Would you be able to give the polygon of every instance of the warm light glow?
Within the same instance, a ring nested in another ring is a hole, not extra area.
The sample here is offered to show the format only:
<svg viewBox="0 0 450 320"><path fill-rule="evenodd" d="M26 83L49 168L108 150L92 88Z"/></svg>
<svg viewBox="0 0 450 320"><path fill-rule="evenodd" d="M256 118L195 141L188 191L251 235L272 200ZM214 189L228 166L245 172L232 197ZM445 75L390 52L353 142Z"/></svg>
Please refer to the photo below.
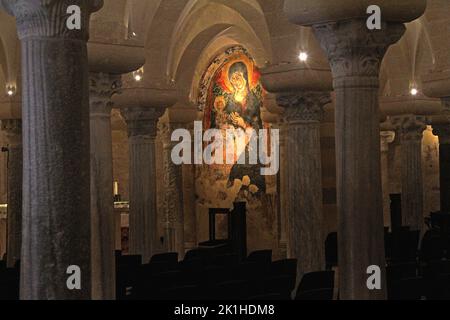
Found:
<svg viewBox="0 0 450 320"><path fill-rule="evenodd" d="M414 96L418 94L418 90L416 88L412 88L410 92L412 96L413 95Z"/></svg>
<svg viewBox="0 0 450 320"><path fill-rule="evenodd" d="M10 97L11 96L14 94L13 90L8 90L7 93Z"/></svg>
<svg viewBox="0 0 450 320"><path fill-rule="evenodd" d="M299 56L299 60L303 62L306 62L308 59L308 54L305 52L300 52Z"/></svg>
<svg viewBox="0 0 450 320"><path fill-rule="evenodd" d="M138 35L134 32L132 32L132 35L135 37Z"/></svg>
<svg viewBox="0 0 450 320"><path fill-rule="evenodd" d="M142 76L138 74L135 75L135 80L139 82L140 81L142 80Z"/></svg>

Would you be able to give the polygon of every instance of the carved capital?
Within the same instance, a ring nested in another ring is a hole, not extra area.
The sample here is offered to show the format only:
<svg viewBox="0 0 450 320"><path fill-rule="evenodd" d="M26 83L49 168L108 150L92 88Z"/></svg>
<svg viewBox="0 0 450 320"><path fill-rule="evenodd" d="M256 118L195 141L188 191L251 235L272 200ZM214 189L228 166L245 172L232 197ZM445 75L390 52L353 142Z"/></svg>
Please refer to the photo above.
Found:
<svg viewBox="0 0 450 320"><path fill-rule="evenodd" d="M90 105L90 112L91 116L105 116L110 117L112 106L113 108L113 103L110 98L115 94L120 92L122 86L121 77L120 75L115 75L100 73L90 73L89 77L90 83L89 91Z"/></svg>
<svg viewBox="0 0 450 320"><path fill-rule="evenodd" d="M395 136L396 136L394 131L381 131L380 133L381 151L384 152L388 152L389 150L389 144L390 144L395 140Z"/></svg>
<svg viewBox="0 0 450 320"><path fill-rule="evenodd" d="M356 19L345 21L333 22L322 24L314 25L313 30L322 47L328 56L333 73L334 81L337 87L344 85L367 86L378 86L378 78L381 62L389 46L397 42L405 32L405 28L403 24L399 23L383 23L382 29L372 31L367 28L365 20ZM366 81L362 81L360 77L366 77ZM351 79L351 77L356 77L356 79Z"/></svg>
<svg viewBox="0 0 450 320"><path fill-rule="evenodd" d="M137 107L135 108L126 108L121 110L121 113L125 120L127 124L128 132L129 137L143 136L148 138L155 139L157 134L157 126L159 119L164 113L164 109L152 108Z"/></svg>
<svg viewBox="0 0 450 320"><path fill-rule="evenodd" d="M450 144L450 123L448 124L433 125L433 134L439 137L439 143L442 144Z"/></svg>
<svg viewBox="0 0 450 320"><path fill-rule="evenodd" d="M331 102L331 95L327 92L300 92L296 93L277 94L277 104L286 109L284 115L287 123L291 123L300 121L303 122L320 122L323 118L323 107L327 104Z"/></svg>
<svg viewBox="0 0 450 320"><path fill-rule="evenodd" d="M392 117L390 121L396 130L396 131L399 136L401 142L416 142L420 143L423 138L423 133L427 127L427 119L425 116L407 115L400 116L396 116Z"/></svg>
<svg viewBox="0 0 450 320"><path fill-rule="evenodd" d="M17 145L22 144L22 120L20 119L8 119L6 120L1 120L1 128L6 134L7 139L9 144L12 145Z"/></svg>
<svg viewBox="0 0 450 320"><path fill-rule="evenodd" d="M1 0L0 5L10 14L16 17L18 34L20 39L35 37L60 37L70 39L74 39L87 41L88 37L90 15L101 8L103 4L103 0ZM67 12L68 6L77 5L81 11L81 30L70 30L67 26L67 19L70 15Z"/></svg>

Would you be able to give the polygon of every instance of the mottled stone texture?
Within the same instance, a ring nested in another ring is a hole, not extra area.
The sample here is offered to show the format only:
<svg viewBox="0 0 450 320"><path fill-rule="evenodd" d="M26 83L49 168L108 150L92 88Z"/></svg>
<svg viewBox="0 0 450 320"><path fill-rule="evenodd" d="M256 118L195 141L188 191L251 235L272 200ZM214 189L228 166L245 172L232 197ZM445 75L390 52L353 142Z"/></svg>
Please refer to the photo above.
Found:
<svg viewBox="0 0 450 320"><path fill-rule="evenodd" d="M422 165L422 145L423 133L426 128L426 121L425 117L410 115L394 117L391 120L395 127L399 137L399 141L401 145L402 172L402 224L405 226L410 226L412 230L421 230L424 226L423 218L424 214L424 189Z"/></svg>
<svg viewBox="0 0 450 320"><path fill-rule="evenodd" d="M163 111L153 108L146 108L139 107L135 108L128 108L121 111L127 123L129 139L129 158L130 208L129 219L130 223L129 238L129 246L130 254L138 254L142 255L143 262L147 263L151 257L155 249L157 229L156 179L155 152L155 141L157 133L157 122Z"/></svg>
<svg viewBox="0 0 450 320"><path fill-rule="evenodd" d="M323 227L322 178L320 136L320 122L323 116L323 106L331 101L329 93L315 92L301 92L294 94L278 94L277 99L278 104L286 109L285 115L287 126L286 146L289 150L289 158L286 162L289 194L287 200L289 209L288 228L288 257L298 259L298 280L306 273L323 270L325 266L325 261Z"/></svg>
<svg viewBox="0 0 450 320"><path fill-rule="evenodd" d="M90 231L90 203L85 200L90 198L89 169L89 131L88 74L86 42L88 38L90 12L101 2L84 0L38 1L2 1L16 18L18 31L22 46L23 112L23 218L20 299L87 299L91 298ZM81 30L70 30L66 27L67 9L68 5L78 5L83 13ZM67 268L73 264L81 268L81 290L69 290L66 285L67 277Z"/></svg>
<svg viewBox="0 0 450 320"><path fill-rule="evenodd" d="M165 213L164 217L165 221L165 246L168 252L178 252L181 259L183 257L185 252L184 233L184 215L182 179L182 166L174 164L171 157L172 148L178 143L171 141L171 135L174 129L175 130L184 126L181 124L165 123L160 125L163 147L163 171L164 195L164 201L163 199Z"/></svg>
<svg viewBox="0 0 450 320"><path fill-rule="evenodd" d="M92 299L110 300L115 298L115 223L113 203L113 180L112 157L111 114L112 105L111 96L118 91L121 86L120 76L114 75L90 73L90 116L91 170L91 248L92 270Z"/></svg>
<svg viewBox="0 0 450 320"><path fill-rule="evenodd" d="M389 178L389 160L388 156L389 148L389 144L393 142L395 138L395 132L391 131L380 131L381 155L381 163L382 183L383 201L383 205L384 227L390 227L391 223L390 215Z"/></svg>
<svg viewBox="0 0 450 320"><path fill-rule="evenodd" d="M336 99L336 121L337 199L339 222L338 234L340 299L382 299L386 299L382 201L379 126L379 70L382 59L388 47L400 39L406 28L401 24L383 24L381 31L368 31L364 20L351 20L317 25L313 25L314 32L328 56L332 69ZM366 284L368 276L366 272L370 265L378 265L382 271L382 290L369 290Z"/></svg>
<svg viewBox="0 0 450 320"><path fill-rule="evenodd" d="M437 125L433 126L433 133L439 137L439 156L440 178L440 197L441 211L445 212L450 213L450 123L445 125Z"/></svg>
<svg viewBox="0 0 450 320"><path fill-rule="evenodd" d="M6 132L6 134L8 145L7 168L7 181L8 197L7 201L8 205L7 211L8 215L7 237L7 267L14 267L16 261L20 259L21 252L22 218L22 134L21 136L22 126L20 118L13 120L2 120L2 130Z"/></svg>
<svg viewBox="0 0 450 320"><path fill-rule="evenodd" d="M289 204L288 199L289 191L288 180L287 159L289 159L288 154L289 149L286 144L287 137L287 131L288 127L286 123L284 121L277 126L280 131L280 147L279 151L280 155L280 167L279 172L277 176L277 190L279 198L278 223L277 224L277 237L280 257L287 257L287 223L289 211Z"/></svg>

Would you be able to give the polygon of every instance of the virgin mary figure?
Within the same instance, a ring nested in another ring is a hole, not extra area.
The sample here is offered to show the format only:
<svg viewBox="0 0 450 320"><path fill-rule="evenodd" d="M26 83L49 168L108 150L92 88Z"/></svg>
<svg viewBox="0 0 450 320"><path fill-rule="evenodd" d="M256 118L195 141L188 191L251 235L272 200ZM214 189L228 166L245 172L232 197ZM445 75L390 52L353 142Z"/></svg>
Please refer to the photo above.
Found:
<svg viewBox="0 0 450 320"><path fill-rule="evenodd" d="M233 126L244 130L251 128L257 133L262 129L262 121L260 115L261 101L250 88L247 66L242 62L236 62L229 67L228 78L233 90L232 93L227 96L225 110L224 110ZM245 150L239 157L239 163L246 163L244 164L235 164L232 168L230 173L228 185L231 186L235 179L243 180L243 177L248 176L252 185L258 186L258 191L265 191L265 179L260 173L260 164L255 165L249 163L249 145L247 144ZM257 153L257 150L252 151Z"/></svg>

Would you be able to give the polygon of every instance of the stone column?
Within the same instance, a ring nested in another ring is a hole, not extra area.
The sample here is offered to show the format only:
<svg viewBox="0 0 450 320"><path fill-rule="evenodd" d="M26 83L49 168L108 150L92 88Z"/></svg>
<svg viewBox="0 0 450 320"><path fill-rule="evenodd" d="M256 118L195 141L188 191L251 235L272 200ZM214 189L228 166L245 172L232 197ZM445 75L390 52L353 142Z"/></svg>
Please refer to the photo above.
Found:
<svg viewBox="0 0 450 320"><path fill-rule="evenodd" d="M407 115L397 116L391 118L391 122L395 126L398 136L400 145L402 164L402 221L404 226L410 226L412 230L421 230L424 224L423 219L424 210L423 195L422 156L422 145L423 133L426 128L426 118L422 116Z"/></svg>
<svg viewBox="0 0 450 320"><path fill-rule="evenodd" d="M287 139L287 123L280 121L277 127L280 131L280 167L278 177L280 209L279 216L280 221L279 224L279 238L278 238L280 250L282 254L282 256L287 255L287 232L289 209L289 203L288 199L289 191L288 176L289 178L288 169L288 150L286 141Z"/></svg>
<svg viewBox="0 0 450 320"><path fill-rule="evenodd" d="M164 185L164 201L163 199L165 214L165 241L167 252L178 252L180 259L184 257L185 250L184 237L184 220L183 201L182 178L182 166L174 164L171 157L172 148L179 142L171 142L171 136L173 131L183 127L183 124L179 124L171 122L161 123L160 132L162 137L163 149L163 173L164 177L163 181Z"/></svg>
<svg viewBox="0 0 450 320"><path fill-rule="evenodd" d="M433 133L439 137L439 155L440 177L440 193L441 211L443 212L450 213L450 123L447 124L433 125Z"/></svg>
<svg viewBox="0 0 450 320"><path fill-rule="evenodd" d="M336 95L336 137L337 179L337 202L339 219L338 236L340 298L345 300L350 299L386 299L385 275L384 268L385 264L383 230L379 127L379 70L382 59L388 47L399 40L405 31L404 25L400 23L383 23L382 30L372 31L368 30L364 19L350 20L313 25L314 33L328 56L332 70L334 87ZM367 268L372 265L378 265L382 271L382 290L368 290L367 285Z"/></svg>
<svg viewBox="0 0 450 320"><path fill-rule="evenodd" d="M381 166L382 180L383 202L384 224L385 227L390 227L391 224L390 207L389 178L389 163L388 158L389 148L389 144L393 142L395 138L395 131L380 131L381 153Z"/></svg>
<svg viewBox="0 0 450 320"><path fill-rule="evenodd" d="M88 69L87 47L90 13L101 6L101 1L76 0L50 1L2 0L0 5L16 18L19 38L21 42L23 91L22 101L23 141L23 204L21 274L20 295L22 299L89 299L91 295L90 229L89 140ZM81 30L67 28L67 8L71 5L79 6L82 14ZM78 266L80 271L81 290L70 290L66 284L69 276L67 272L69 266Z"/></svg>
<svg viewBox="0 0 450 320"><path fill-rule="evenodd" d="M129 219L130 228L129 233L129 246L130 254L141 254L143 263L148 263L156 247L157 222L156 183L155 148L155 141L157 133L157 124L162 112L155 108L136 107L123 109L122 114L127 122L129 141L130 172L129 181L130 206Z"/></svg>
<svg viewBox="0 0 450 320"><path fill-rule="evenodd" d="M21 252L22 224L22 138L22 122L19 118L12 120L2 120L2 130L5 131L8 143L7 164L7 205L7 236L7 266L10 268L14 267L17 260L20 260Z"/></svg>
<svg viewBox="0 0 450 320"><path fill-rule="evenodd" d="M98 73L90 73L90 111L91 175L91 240L92 286L92 299L111 300L115 298L115 223L113 197L112 141L111 125L112 95L121 88L121 76Z"/></svg>
<svg viewBox="0 0 450 320"><path fill-rule="evenodd" d="M288 257L298 258L298 280L306 273L323 270L325 266L325 260L323 230L323 214L322 181L320 138L320 122L323 117L323 107L331 101L329 93L319 92L300 92L293 94L277 94L277 102L279 106L286 108L285 115L287 125L286 146L289 150L289 158L287 162L288 172L288 196L287 201L289 209L288 246Z"/></svg>

